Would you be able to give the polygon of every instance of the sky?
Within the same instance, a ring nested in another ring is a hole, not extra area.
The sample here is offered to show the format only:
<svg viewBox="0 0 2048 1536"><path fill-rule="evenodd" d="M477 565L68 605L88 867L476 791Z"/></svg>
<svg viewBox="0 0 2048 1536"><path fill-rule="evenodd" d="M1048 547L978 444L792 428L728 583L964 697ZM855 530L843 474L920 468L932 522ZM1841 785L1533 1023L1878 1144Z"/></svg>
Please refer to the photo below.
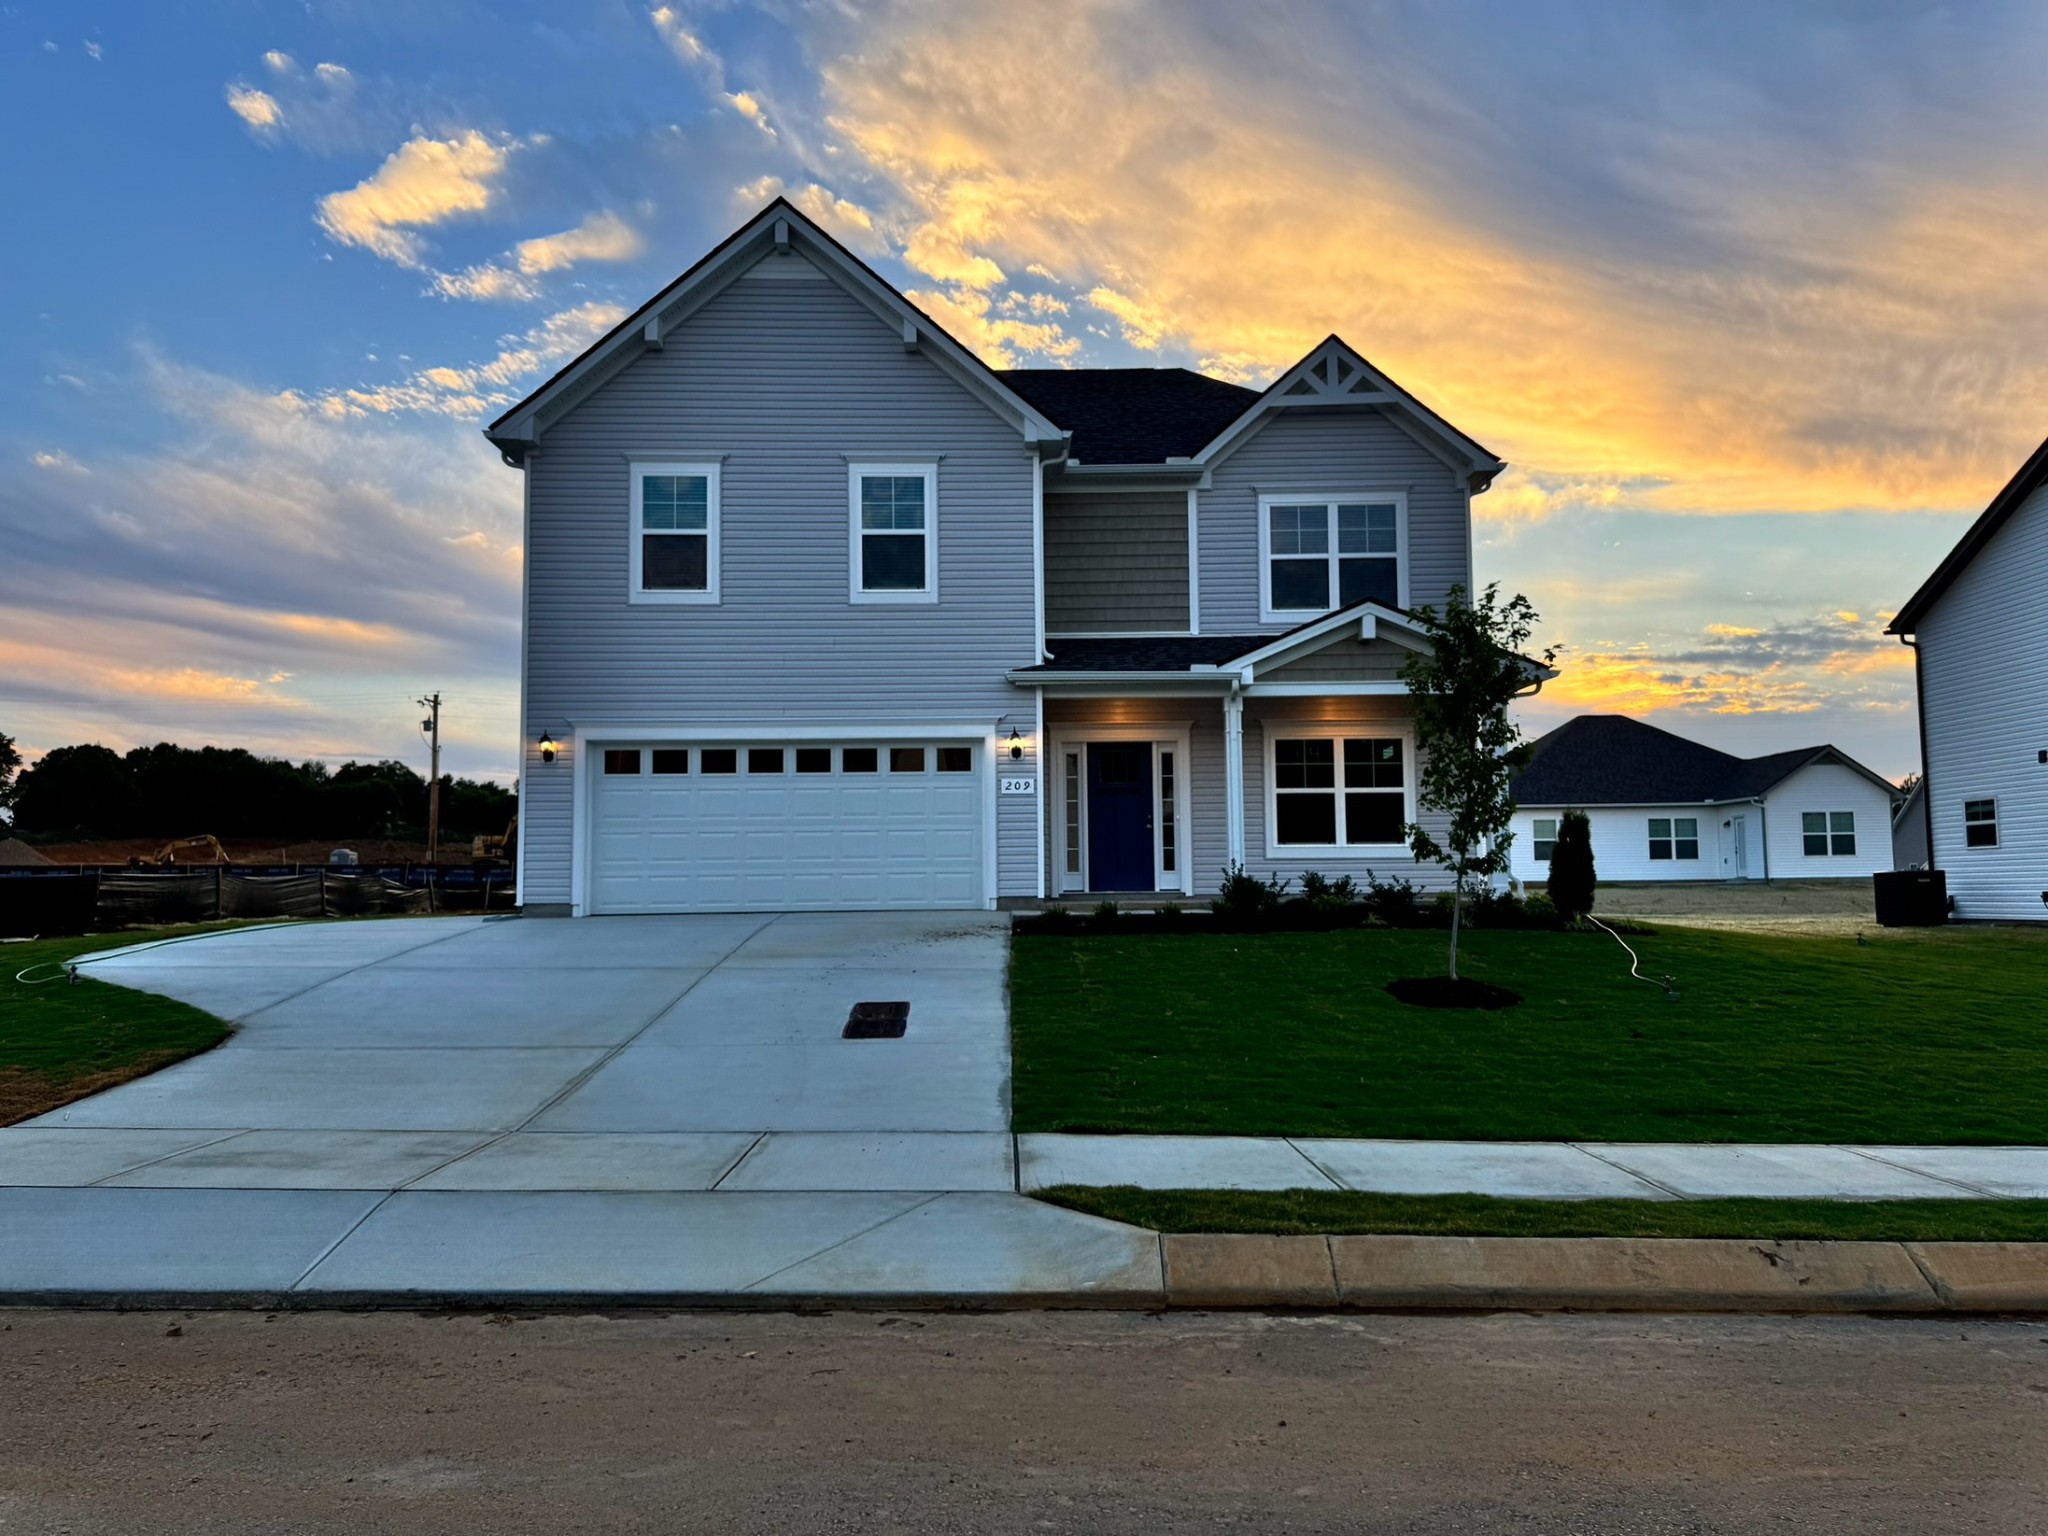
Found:
<svg viewBox="0 0 2048 1536"><path fill-rule="evenodd" d="M424 758L416 697L440 690L449 770L510 780L516 760L521 488L478 429L779 192L802 206L994 364L1185 366L1260 385L1334 331L1513 466L1474 506L1477 576L1533 598L1562 673L1524 713L1532 731L1582 711L1625 712L1744 755L1830 741L1894 778L1918 766L1909 653L1881 629L2048 428L2048 114L2039 109L2048 9L2035 3L1575 4L1557 0L1009 0L791 0L770 4L308 0L292 3L0 3L0 559L0 727L32 755L72 741L219 743L296 756Z"/></svg>

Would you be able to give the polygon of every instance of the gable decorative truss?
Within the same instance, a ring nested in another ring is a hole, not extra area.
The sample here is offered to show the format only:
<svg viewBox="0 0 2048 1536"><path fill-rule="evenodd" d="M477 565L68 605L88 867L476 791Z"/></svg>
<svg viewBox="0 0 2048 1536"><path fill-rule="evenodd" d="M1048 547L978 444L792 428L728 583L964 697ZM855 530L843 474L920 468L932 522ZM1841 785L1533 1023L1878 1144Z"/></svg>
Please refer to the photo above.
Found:
<svg viewBox="0 0 2048 1536"><path fill-rule="evenodd" d="M1475 494L1485 489L1506 466L1504 461L1426 406L1333 334L1280 376L1249 408L1188 462L1207 467L1225 457L1271 420L1276 411L1310 408L1376 408L1444 462L1466 475L1468 488Z"/></svg>
<svg viewBox="0 0 2048 1536"><path fill-rule="evenodd" d="M689 317L760 262L805 258L872 312L905 349L927 357L977 399L1010 424L1047 459L1063 455L1068 435L1013 391L989 367L787 200L780 197L485 430L509 463L520 464L550 426L638 356L660 347Z"/></svg>

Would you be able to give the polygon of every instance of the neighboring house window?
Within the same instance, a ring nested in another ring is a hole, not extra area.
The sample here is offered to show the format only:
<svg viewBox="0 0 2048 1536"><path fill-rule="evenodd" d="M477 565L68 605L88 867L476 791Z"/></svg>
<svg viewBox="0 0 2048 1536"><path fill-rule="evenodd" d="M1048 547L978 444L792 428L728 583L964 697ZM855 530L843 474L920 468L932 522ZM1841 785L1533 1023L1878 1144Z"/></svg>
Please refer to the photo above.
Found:
<svg viewBox="0 0 2048 1536"><path fill-rule="evenodd" d="M1558 834L1558 818L1534 819L1532 839L1533 855L1538 862L1549 862L1554 852Z"/></svg>
<svg viewBox="0 0 2048 1536"><path fill-rule="evenodd" d="M1802 813L1803 853L1807 856L1853 856L1856 852L1854 813L1849 811Z"/></svg>
<svg viewBox="0 0 2048 1536"><path fill-rule="evenodd" d="M1407 818L1406 743L1400 738L1276 738L1272 744L1269 838L1276 847L1385 848L1402 845L1402 830Z"/></svg>
<svg viewBox="0 0 2048 1536"><path fill-rule="evenodd" d="M716 464L643 463L631 466L632 486L629 598L634 602L717 603L720 597L720 466Z"/></svg>
<svg viewBox="0 0 2048 1536"><path fill-rule="evenodd" d="M1700 856L1697 818L1648 818L1648 856L1653 861L1690 860L1697 861Z"/></svg>
<svg viewBox="0 0 2048 1536"><path fill-rule="evenodd" d="M1405 499L1400 496L1361 496L1338 498L1265 497L1260 500L1263 616L1268 621L1299 618L1371 599L1393 609L1404 605Z"/></svg>
<svg viewBox="0 0 2048 1536"><path fill-rule="evenodd" d="M933 465L854 465L851 471L851 597L854 602L934 602L937 597L936 469Z"/></svg>
<svg viewBox="0 0 2048 1536"><path fill-rule="evenodd" d="M1997 817L1997 803L1995 799L1965 800L1963 808L1966 846L1972 848L1995 847L1999 845Z"/></svg>

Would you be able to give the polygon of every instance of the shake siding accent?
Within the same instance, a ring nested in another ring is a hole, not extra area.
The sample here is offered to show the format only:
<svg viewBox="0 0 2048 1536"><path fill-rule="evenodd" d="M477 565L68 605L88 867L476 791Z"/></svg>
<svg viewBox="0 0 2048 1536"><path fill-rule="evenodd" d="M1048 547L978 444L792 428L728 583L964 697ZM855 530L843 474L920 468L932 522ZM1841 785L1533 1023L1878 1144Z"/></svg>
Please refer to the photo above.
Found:
<svg viewBox="0 0 2048 1536"><path fill-rule="evenodd" d="M834 282L743 278L715 297L657 349L642 354L548 431L529 461L527 719L531 735L551 729L564 749L551 765L527 742L522 821L528 903L570 900L572 775L580 770L566 735L579 723L732 724L847 725L849 738L885 723L968 722L995 738L1034 733L1034 702L1003 675L1034 660L1031 456L1017 434ZM627 599L629 457L722 461L722 602L716 606L631 605ZM848 457L937 462L938 603L929 605L850 604ZM1018 795L997 799L999 893L1033 892L1034 800Z"/></svg>
<svg viewBox="0 0 2048 1536"><path fill-rule="evenodd" d="M1048 494L1045 498L1045 548L1048 631L1052 633L1186 632L1189 618L1187 496L1177 492L1140 494Z"/></svg>
<svg viewBox="0 0 2048 1536"><path fill-rule="evenodd" d="M1364 735L1412 731L1411 707L1405 698L1314 698L1246 700L1244 734L1246 869L1260 878L1281 877L1297 883L1303 870L1313 868L1330 875L1350 874L1362 882L1368 869L1383 878L1403 877L1426 889L1449 888L1449 876L1436 864L1418 864L1409 854L1335 857L1318 853L1287 853L1268 859L1266 852L1266 742L1269 735L1321 734ZM1419 818L1440 840L1448 832L1448 819L1431 814ZM1212 889L1214 876L1198 889ZM1416 764L1407 764L1412 782ZM1219 752L1216 772L1223 771Z"/></svg>
<svg viewBox="0 0 2048 1536"><path fill-rule="evenodd" d="M1408 563L1410 605L1442 605L1452 584L1470 585L1468 502L1461 476L1378 411L1327 409L1280 412L1214 469L1212 488L1199 494L1202 626L1205 633L1228 634L1284 630L1288 625L1260 623L1257 516L1259 496L1300 492L1407 491L1409 540Z"/></svg>
<svg viewBox="0 0 2048 1536"><path fill-rule="evenodd" d="M1921 621L1918 635L1927 735L1933 863L1944 871L1960 917L2039 921L2048 917L2040 892L2048 891L2048 769L2036 757L2048 744L2048 509L2048 486L2019 506L1956 578ZM1964 841L1963 801L1996 798L1999 847L1970 849Z"/></svg>
<svg viewBox="0 0 2048 1536"><path fill-rule="evenodd" d="M1337 642L1280 666L1260 669L1256 679L1261 682L1398 681L1409 650L1383 640L1367 643L1351 639Z"/></svg>

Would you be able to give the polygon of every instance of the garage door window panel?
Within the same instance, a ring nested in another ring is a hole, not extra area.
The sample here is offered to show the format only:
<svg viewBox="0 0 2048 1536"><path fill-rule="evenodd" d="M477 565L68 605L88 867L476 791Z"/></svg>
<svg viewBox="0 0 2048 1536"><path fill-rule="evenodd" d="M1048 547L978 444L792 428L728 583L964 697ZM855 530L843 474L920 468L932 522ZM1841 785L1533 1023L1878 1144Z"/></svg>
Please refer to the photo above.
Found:
<svg viewBox="0 0 2048 1536"><path fill-rule="evenodd" d="M729 775L737 772L737 750L730 748L707 748L700 753L700 771L707 775Z"/></svg>
<svg viewBox="0 0 2048 1536"><path fill-rule="evenodd" d="M715 464L634 463L632 472L629 596L634 602L713 603L719 602L720 532L720 467Z"/></svg>

